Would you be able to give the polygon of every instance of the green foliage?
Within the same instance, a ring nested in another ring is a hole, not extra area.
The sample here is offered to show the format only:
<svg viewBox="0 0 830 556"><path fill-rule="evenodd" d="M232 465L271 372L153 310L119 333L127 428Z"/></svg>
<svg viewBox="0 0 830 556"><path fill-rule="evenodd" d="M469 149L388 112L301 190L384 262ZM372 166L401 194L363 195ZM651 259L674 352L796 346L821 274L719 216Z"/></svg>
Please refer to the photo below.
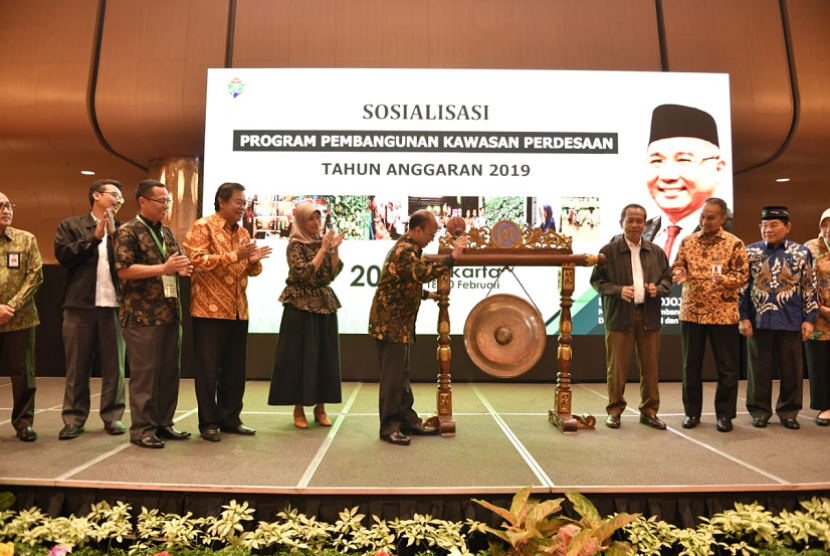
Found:
<svg viewBox="0 0 830 556"><path fill-rule="evenodd" d="M526 198L522 197L490 197L484 199L484 204L486 211L487 225L491 225L500 220L509 220L513 221L521 226L525 220L525 208Z"/></svg>
<svg viewBox="0 0 830 556"><path fill-rule="evenodd" d="M652 518L648 519L638 518L624 528L627 538L638 554L649 555L659 555L662 547L677 547L680 556L699 556L729 554L746 556L751 555L788 556L792 554L807 554L829 556L830 542L830 500L823 498L815 498L800 504L805 511L789 512L785 510L777 517L757 503L745 505L737 503L734 510L727 510L708 519L703 518L698 528L680 529Z"/></svg>
<svg viewBox="0 0 830 556"><path fill-rule="evenodd" d="M346 232L345 239L369 239L369 196L325 196L331 213L332 227L338 232Z"/></svg>
<svg viewBox="0 0 830 556"><path fill-rule="evenodd" d="M739 504L702 522L697 528L680 529L655 519L623 514L603 518L585 497L574 493L566 494L580 520L561 516L563 499L540 501L531 499L529 486L517 493L508 509L476 500L505 520L501 529L494 529L476 521L450 522L416 514L412 519L389 521L359 513L357 507L343 510L333 525L304 516L289 506L274 523L260 522L254 527L254 510L245 503L229 502L219 517L195 518L189 513L180 516L142 508L133 527L130 506L120 501L112 506L106 502L95 504L87 515L52 518L36 508L18 511L0 511L0 543L13 542L16 556L47 556L51 546L63 545L72 550L72 556L152 556L164 550L172 556L249 556L253 553L286 556L337 556L341 554L396 554L400 547L424 556L470 556L469 539L477 533L489 533L493 538L489 553L476 556L588 556L601 553L610 556L629 554L657 556L667 552L687 556L794 556L830 556L830 500L820 497L801 503L800 510L774 515L758 504ZM627 542L613 541L614 534L621 528Z"/></svg>
<svg viewBox="0 0 830 556"><path fill-rule="evenodd" d="M16 502L16 497L12 493L8 492L0 492L0 512L3 512L13 507Z"/></svg>
<svg viewBox="0 0 830 556"><path fill-rule="evenodd" d="M636 519L637 515L619 514L603 519L590 501L577 493L566 494L581 519L577 521L560 515L562 499L549 500L541 502L530 498L531 487L527 486L516 494L509 509L503 509L481 500L475 501L505 519L504 530L497 530L486 526L482 528L502 541L491 543L491 555L532 556L547 554L566 556L589 556L603 552L611 556L632 553L628 544L610 540L615 531ZM504 550L503 544L509 546L511 550Z"/></svg>

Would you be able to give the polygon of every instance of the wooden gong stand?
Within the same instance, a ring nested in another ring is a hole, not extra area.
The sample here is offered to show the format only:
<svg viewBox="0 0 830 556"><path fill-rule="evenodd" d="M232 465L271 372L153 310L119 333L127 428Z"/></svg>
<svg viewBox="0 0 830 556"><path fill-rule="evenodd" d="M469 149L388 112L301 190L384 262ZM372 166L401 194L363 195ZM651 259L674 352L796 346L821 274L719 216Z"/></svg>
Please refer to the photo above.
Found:
<svg viewBox="0 0 830 556"><path fill-rule="evenodd" d="M591 266L605 263L604 255L573 254L571 248L572 238L551 232L543 232L538 228L520 228L511 221L499 221L490 228L473 229L468 235L469 245L455 261L454 266L561 266L559 286L561 298L561 307L557 356L559 368L555 393L555 407L549 410L549 421L563 432L577 432L579 428L595 428L596 418L590 414L572 415L571 365L572 357L572 327L571 310L576 266ZM437 279L439 300L437 361L439 370L437 385L437 415L430 418L427 423L439 427L442 436L455 436L456 427L452 411L451 362L449 304L451 277L448 272ZM441 238L438 254L425 256L428 262L440 261L452 252L453 238Z"/></svg>

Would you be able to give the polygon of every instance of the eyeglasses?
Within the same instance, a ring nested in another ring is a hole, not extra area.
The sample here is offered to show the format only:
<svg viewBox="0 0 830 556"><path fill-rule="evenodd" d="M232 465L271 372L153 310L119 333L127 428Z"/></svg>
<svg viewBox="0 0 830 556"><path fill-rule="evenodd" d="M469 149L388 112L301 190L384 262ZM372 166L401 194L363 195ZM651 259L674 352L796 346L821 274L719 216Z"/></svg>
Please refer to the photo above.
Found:
<svg viewBox="0 0 830 556"><path fill-rule="evenodd" d="M111 195L118 201L123 201L124 199L122 195L118 192L110 191L101 191L101 193L103 193Z"/></svg>
<svg viewBox="0 0 830 556"><path fill-rule="evenodd" d="M243 199L239 200L234 200L232 204L238 208L244 208L247 204L247 200Z"/></svg>
<svg viewBox="0 0 830 556"><path fill-rule="evenodd" d="M716 160L721 159L719 155L712 156L704 158L699 158L692 155L682 155L673 160L655 157L649 159L649 164L653 169L658 170L662 169L665 165L674 165L682 169L695 169L701 165L706 161L711 160Z"/></svg>
<svg viewBox="0 0 830 556"><path fill-rule="evenodd" d="M1 212L5 210L14 211L16 205L11 203L6 202L4 203L0 203L0 212Z"/></svg>
<svg viewBox="0 0 830 556"><path fill-rule="evenodd" d="M173 199L172 197L168 197L161 199L155 199L147 197L143 197L149 201L152 201L165 206L171 206L173 203Z"/></svg>

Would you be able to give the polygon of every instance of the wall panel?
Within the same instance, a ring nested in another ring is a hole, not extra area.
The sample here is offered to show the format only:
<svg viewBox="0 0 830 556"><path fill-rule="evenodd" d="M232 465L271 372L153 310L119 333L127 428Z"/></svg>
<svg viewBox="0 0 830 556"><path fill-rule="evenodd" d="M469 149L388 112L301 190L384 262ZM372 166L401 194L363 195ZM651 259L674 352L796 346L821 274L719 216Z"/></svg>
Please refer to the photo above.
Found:
<svg viewBox="0 0 830 556"><path fill-rule="evenodd" d="M793 227L791 238L801 242L817 236L819 216L830 205L830 94L830 2L824 0L787 0L786 5L788 16L799 102L799 115L790 141L781 156L770 164L736 177L735 183L740 193L741 209L746 212L748 220L739 221L740 229L755 241L761 208L766 205L781 204L789 206ZM791 178L789 183L776 183L775 178Z"/></svg>
<svg viewBox="0 0 830 556"><path fill-rule="evenodd" d="M204 114L207 68L223 67L225 51L229 8L228 0L196 0L169 2L158 0L139 2L108 2L102 41L98 88L95 103L102 132L115 150L144 165L157 158L173 156L201 157L204 139Z"/></svg>
<svg viewBox="0 0 830 556"><path fill-rule="evenodd" d="M58 220L89 209L85 195L92 178L80 174L80 170L87 169L131 183L141 176L140 171L106 151L97 138L88 108L99 1L95 0L60 1L54 0L33 0L25 2L2 0L0 4L0 143L0 170L4 177L0 189L17 205L13 225L36 234L45 263L54 263L53 239Z"/></svg>
<svg viewBox="0 0 830 556"><path fill-rule="evenodd" d="M656 19L653 0L630 0L624 3L613 0L588 0L578 3L561 0L301 0L238 0L234 35L233 66L238 67L338 67L515 68L642 70L660 70Z"/></svg>
<svg viewBox="0 0 830 556"><path fill-rule="evenodd" d="M789 73L780 11L778 0L699 0L693 3L677 0L663 0L669 71L729 73L732 102L733 157L728 170L740 171L763 162L778 151L790 130L793 114Z"/></svg>

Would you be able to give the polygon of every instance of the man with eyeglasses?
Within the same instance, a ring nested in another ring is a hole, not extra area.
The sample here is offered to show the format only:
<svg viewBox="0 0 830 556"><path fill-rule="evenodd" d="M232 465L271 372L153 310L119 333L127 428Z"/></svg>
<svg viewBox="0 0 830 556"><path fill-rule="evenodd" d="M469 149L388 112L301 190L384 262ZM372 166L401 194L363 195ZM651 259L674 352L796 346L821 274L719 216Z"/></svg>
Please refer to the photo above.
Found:
<svg viewBox="0 0 830 556"><path fill-rule="evenodd" d="M741 290L739 298L740 318L739 332L746 337L749 362L746 406L753 419L752 425L759 428L766 427L772 415L772 375L774 367L778 368L780 383L779 395L775 410L784 427L795 430L800 428L797 418L803 402L803 373L802 342L811 338L818 310L815 276L811 254L808 247L786 239L792 227L789 217L788 208L783 206L768 206L763 208L760 227L763 240L746 246L750 272L748 281Z"/></svg>
<svg viewBox="0 0 830 556"><path fill-rule="evenodd" d="M451 269L456 258L460 256L467 244L467 237L462 235L456 239L452 253L440 261L428 264L421 258L423 249L434 239L439 226L434 214L427 210L419 210L411 216L409 230L394 245L387 255L379 283L374 296L369 318L369 335L375 338L380 369L379 403L380 417L380 439L394 445L410 445L409 435L435 435L440 433L439 428L425 427L413 408L414 400L409 381L409 364L410 344L415 341L415 324L421 301L427 299L438 299L437 293L424 290L423 285L434 280Z"/></svg>
<svg viewBox="0 0 830 556"><path fill-rule="evenodd" d="M122 281L122 294L119 313L126 343L130 371L131 442L143 448L164 448L164 440L183 440L190 437L190 433L176 429L173 420L178 400L180 371L181 309L178 277L191 275L193 267L178 245L170 228L162 224L173 201L163 183L153 180L144 180L136 187L136 198L139 208L138 216L119 228L115 243L115 264L118 276Z"/></svg>
<svg viewBox="0 0 830 556"><path fill-rule="evenodd" d="M195 382L201 438L211 442L220 442L222 432L244 435L255 435L255 429L244 425L240 419L245 388L248 323L248 303L246 293L248 278L262 273L261 259L269 257L271 246L257 247L244 227L239 225L244 215L247 203L243 185L236 183L224 183L217 189L214 205L216 212L195 222L187 234L184 244L194 267L192 279L190 312L192 317L196 370Z"/></svg>
<svg viewBox="0 0 830 556"><path fill-rule="evenodd" d="M708 113L693 107L669 104L656 107L652 115L649 144L647 150L646 181L649 193L663 214L648 221L642 235L646 239L663 248L670 262L674 261L681 242L686 237L700 230L698 223L698 213L707 199L713 196L726 165L720 155L717 125L713 117ZM729 212L722 228L732 232L732 216Z"/></svg>
<svg viewBox="0 0 830 556"><path fill-rule="evenodd" d="M37 441L37 434L33 429L34 405L36 389L35 368L35 327L40 323L34 300L35 294L43 282L42 261L35 236L28 232L11 227L15 207L4 193L0 193L0 368L10 375L12 386L13 404L11 420L20 441L29 442Z"/></svg>
<svg viewBox="0 0 830 556"><path fill-rule="evenodd" d="M125 346L118 315L120 288L115 268L114 239L117 227L123 224L114 218L123 203L122 184L116 180L103 179L92 182L88 194L91 210L84 215L67 218L59 223L54 242L55 257L67 270L63 294L63 319L62 332L65 354L66 383L62 412L64 426L57 437L61 440L72 440L82 433L90 411L90 379L94 362L98 363L102 377L99 415L108 434L115 435L125 434L125 427L121 421L125 410L124 362Z"/></svg>

